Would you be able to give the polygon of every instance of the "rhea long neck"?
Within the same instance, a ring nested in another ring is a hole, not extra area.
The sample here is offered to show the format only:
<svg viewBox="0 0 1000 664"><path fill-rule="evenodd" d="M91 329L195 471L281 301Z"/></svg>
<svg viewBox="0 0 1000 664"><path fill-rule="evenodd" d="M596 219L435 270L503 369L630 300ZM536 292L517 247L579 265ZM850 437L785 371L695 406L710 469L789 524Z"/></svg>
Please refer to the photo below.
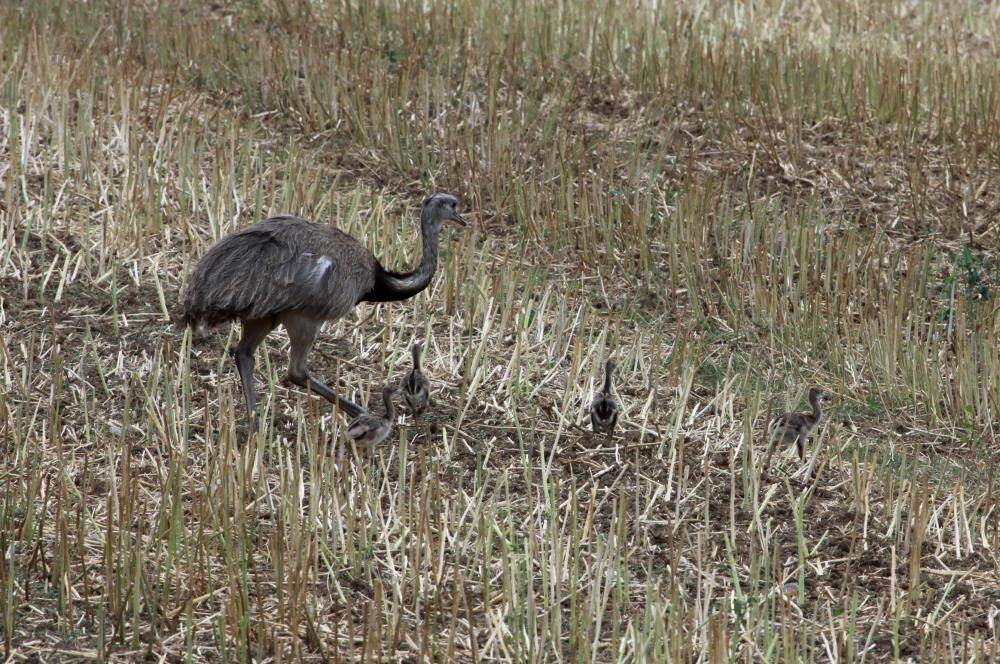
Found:
<svg viewBox="0 0 1000 664"><path fill-rule="evenodd" d="M822 412L820 404L820 395L810 395L810 403L812 407L812 415L816 422L819 422L822 416Z"/></svg>
<svg viewBox="0 0 1000 664"><path fill-rule="evenodd" d="M431 212L424 210L421 215L422 254L420 263L414 271L405 273L398 273L385 270L381 265L377 265L374 285L371 291L364 296L361 300L373 302L383 302L403 300L412 297L426 288L434 275L437 265L440 224L433 223L429 216Z"/></svg>
<svg viewBox="0 0 1000 664"><path fill-rule="evenodd" d="M610 396L612 388L612 376L614 365L609 362L606 365L605 381L604 382L603 393Z"/></svg>

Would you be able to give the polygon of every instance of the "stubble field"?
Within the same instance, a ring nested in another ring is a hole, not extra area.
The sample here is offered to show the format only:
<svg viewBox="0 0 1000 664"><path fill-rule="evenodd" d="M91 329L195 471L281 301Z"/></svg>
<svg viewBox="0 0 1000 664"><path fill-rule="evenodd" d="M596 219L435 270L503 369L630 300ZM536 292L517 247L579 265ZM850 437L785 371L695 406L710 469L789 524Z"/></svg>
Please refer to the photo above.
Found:
<svg viewBox="0 0 1000 664"><path fill-rule="evenodd" d="M0 628L5 656L16 661L372 661L983 662L1000 660L1000 489L996 476L1000 377L1000 10L988 3L820 0L804 8L781 2L374 2L274 0L228 2L0 2ZM344 419L284 380L288 337L274 332L257 356L263 431L249 437L236 369L225 352L239 330L225 326L200 339L171 325L192 265L217 238L273 214L292 213L338 226L365 242L388 268L402 269L419 261L418 205L437 189L460 195L471 227L444 235L438 272L427 290L407 302L365 306L325 330L311 355L311 369L357 402L375 404L379 388L409 369L408 345L422 339L435 402L424 424L402 415L394 439L370 457L343 450ZM767 421L776 412L801 408L811 384L831 392L830 414L812 442L808 469L786 452L763 471ZM582 430L607 355L615 355L622 426L611 442Z"/></svg>

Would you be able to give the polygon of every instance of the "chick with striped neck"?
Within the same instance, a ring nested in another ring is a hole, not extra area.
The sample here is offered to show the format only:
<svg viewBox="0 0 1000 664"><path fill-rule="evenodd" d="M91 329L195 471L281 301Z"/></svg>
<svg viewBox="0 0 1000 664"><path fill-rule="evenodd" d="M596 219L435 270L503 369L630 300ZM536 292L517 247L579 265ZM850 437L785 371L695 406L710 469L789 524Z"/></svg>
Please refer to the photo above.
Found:
<svg viewBox="0 0 1000 664"><path fill-rule="evenodd" d="M785 413L773 419L768 428L770 442L763 466L765 472L769 466L771 457L777 444L795 444L800 461L805 461L805 447L808 440L821 423L824 415L821 404L828 399L828 395L821 387L812 387L809 392L808 399L812 408L812 412L796 413Z"/></svg>
<svg viewBox="0 0 1000 664"><path fill-rule="evenodd" d="M416 342L411 349L413 367L403 380L400 390L409 409L413 415L419 417L426 408L429 402L430 386L429 380L421 370L421 363L422 343Z"/></svg>
<svg viewBox="0 0 1000 664"><path fill-rule="evenodd" d="M387 439L392 432L395 422L395 408L392 398L396 393L397 389L387 385L382 390L383 401L386 413L383 418L370 413L363 413L349 422L346 433L346 437L360 448L370 451Z"/></svg>
<svg viewBox="0 0 1000 664"><path fill-rule="evenodd" d="M608 439L612 438L619 414L619 408L612 394L612 378L616 363L609 358L605 365L605 376L603 389L593 400L590 407L590 414L593 433L605 433Z"/></svg>

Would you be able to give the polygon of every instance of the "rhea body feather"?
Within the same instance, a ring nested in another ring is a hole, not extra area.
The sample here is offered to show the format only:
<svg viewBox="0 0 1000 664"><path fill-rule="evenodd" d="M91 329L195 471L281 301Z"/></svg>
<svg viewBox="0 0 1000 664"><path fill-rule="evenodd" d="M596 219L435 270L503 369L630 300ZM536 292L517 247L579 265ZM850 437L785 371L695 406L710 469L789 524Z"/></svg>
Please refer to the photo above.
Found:
<svg viewBox="0 0 1000 664"><path fill-rule="evenodd" d="M436 268L437 250L436 233L424 243L420 268L410 273L399 273L386 270L366 246L337 228L291 216L277 216L227 236L211 247L192 272L184 302L184 319L187 324L212 326L236 319L243 321L265 319L293 310L319 321L340 319L362 301L393 301L410 297L426 287Z"/></svg>

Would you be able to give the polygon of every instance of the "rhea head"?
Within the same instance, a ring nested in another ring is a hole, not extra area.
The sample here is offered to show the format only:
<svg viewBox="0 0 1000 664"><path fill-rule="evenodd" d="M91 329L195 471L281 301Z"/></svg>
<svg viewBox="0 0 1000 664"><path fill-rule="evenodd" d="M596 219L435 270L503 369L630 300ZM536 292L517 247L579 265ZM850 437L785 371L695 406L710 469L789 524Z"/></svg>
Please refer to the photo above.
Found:
<svg viewBox="0 0 1000 664"><path fill-rule="evenodd" d="M459 201L455 196L443 192L439 192L428 197L423 201L422 208L422 219L430 222L439 228L444 221L453 221L462 226L466 226L467 222L458 212Z"/></svg>

